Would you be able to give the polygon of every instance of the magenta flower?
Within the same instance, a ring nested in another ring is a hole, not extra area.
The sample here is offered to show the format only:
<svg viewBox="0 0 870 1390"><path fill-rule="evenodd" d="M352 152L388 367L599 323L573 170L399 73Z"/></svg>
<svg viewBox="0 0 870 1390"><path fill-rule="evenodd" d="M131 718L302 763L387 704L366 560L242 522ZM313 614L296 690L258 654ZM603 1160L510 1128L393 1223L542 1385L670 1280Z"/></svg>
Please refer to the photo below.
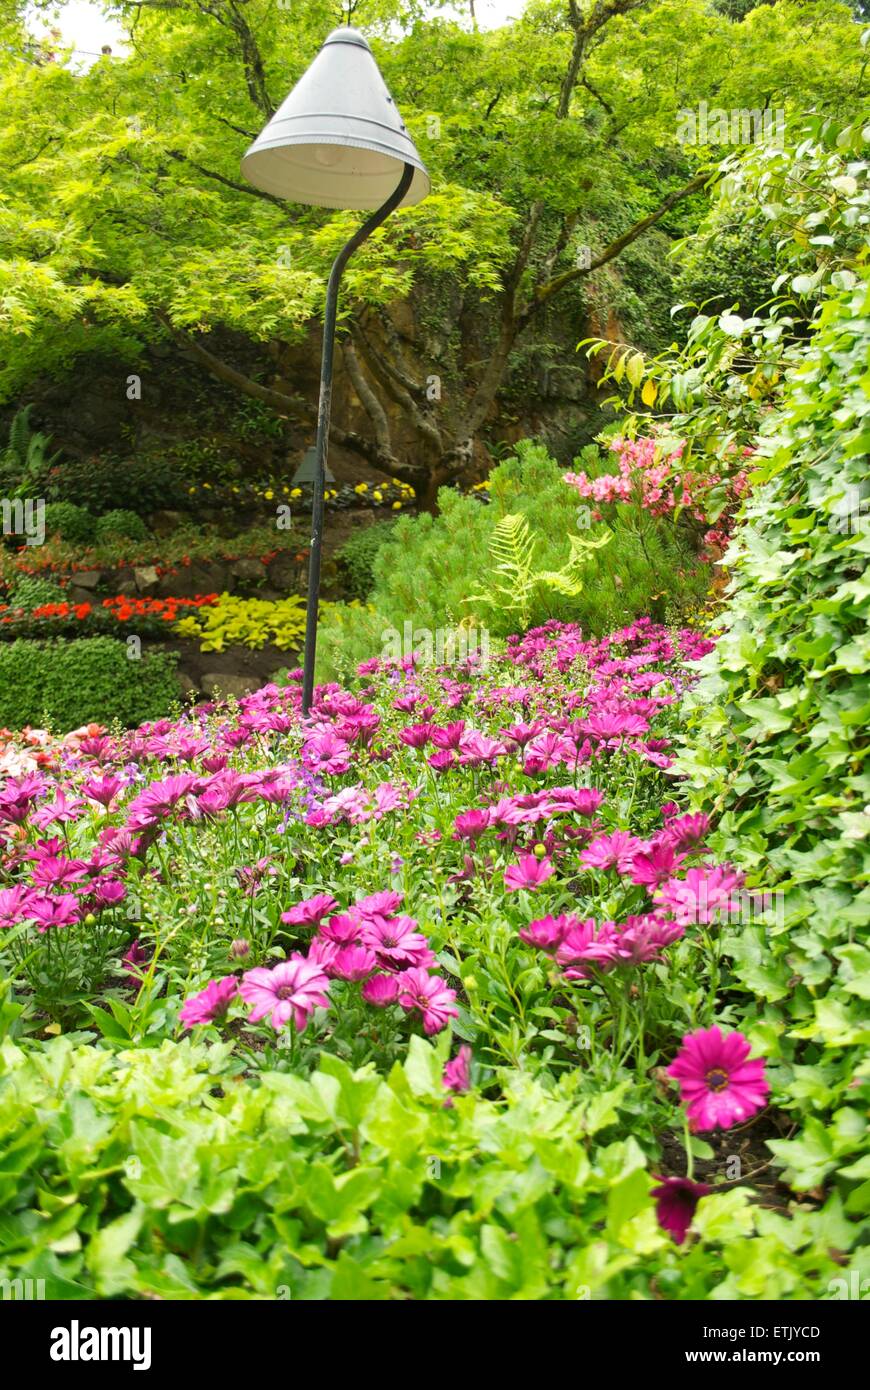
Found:
<svg viewBox="0 0 870 1390"><path fill-rule="evenodd" d="M454 822L455 830L454 839L467 839L474 843L484 833L490 822L490 814L488 810L474 809L474 808L457 815Z"/></svg>
<svg viewBox="0 0 870 1390"><path fill-rule="evenodd" d="M329 963L325 968L330 975L345 981L360 981L373 973L378 963L378 959L374 951L362 945L352 944L338 948Z"/></svg>
<svg viewBox="0 0 870 1390"><path fill-rule="evenodd" d="M681 924L708 924L739 910L739 899L733 898L732 893L743 885L744 875L727 865L689 869L683 879L671 879L655 895L656 904L665 908Z"/></svg>
<svg viewBox="0 0 870 1390"><path fill-rule="evenodd" d="M516 891L522 889L534 891L551 877L555 871L554 866L549 858L538 859L535 855L522 855L518 865L512 865L507 868L504 874L505 891Z"/></svg>
<svg viewBox="0 0 870 1390"><path fill-rule="evenodd" d="M362 998L368 1003L376 1007L385 1007L396 1002L400 989L399 976L384 974L374 974L365 981L361 989Z"/></svg>
<svg viewBox="0 0 870 1390"><path fill-rule="evenodd" d="M710 1185L695 1182L687 1177L668 1177L660 1180L660 1185L652 1189L650 1195L656 1199L656 1214L659 1225L672 1236L676 1244L681 1245L684 1241L700 1199L712 1191Z"/></svg>
<svg viewBox="0 0 870 1390"><path fill-rule="evenodd" d="M83 784L82 791L89 798L107 809L124 785L119 777L112 775L107 775L101 778L91 777Z"/></svg>
<svg viewBox="0 0 870 1390"><path fill-rule="evenodd" d="M598 925L593 918L583 920L575 919L568 928L556 950L556 960L560 965L568 966L565 977L574 980L583 980L589 978L589 967L594 966L605 971L616 960L615 943L616 930L614 922L607 920Z"/></svg>
<svg viewBox="0 0 870 1390"><path fill-rule="evenodd" d="M652 843L648 848L639 850L634 856L630 868L630 876L633 882L651 888L658 887L676 874L684 861L684 855L677 852L673 843Z"/></svg>
<svg viewBox="0 0 870 1390"><path fill-rule="evenodd" d="M320 923L323 919L336 911L338 907L336 900L328 893L321 893L295 904L287 911L281 914L281 922L292 925L310 925L316 923Z"/></svg>
<svg viewBox="0 0 870 1390"><path fill-rule="evenodd" d="M352 915L367 916L388 916L396 911L403 899L403 894L395 890L382 890L358 900L349 911Z"/></svg>
<svg viewBox="0 0 870 1390"><path fill-rule="evenodd" d="M602 870L615 869L619 873L626 873L631 867L634 856L641 848L641 842L629 833L618 830L611 833L596 837L582 852L580 858L582 863L588 867Z"/></svg>
<svg viewBox="0 0 870 1390"><path fill-rule="evenodd" d="M93 910L100 910L117 905L126 898L126 888L123 882L116 879L104 878L97 880L94 884L93 892L90 900Z"/></svg>
<svg viewBox="0 0 870 1390"><path fill-rule="evenodd" d="M33 882L36 887L45 889L78 882L87 876L87 866L82 860L72 860L57 856L44 856L36 864L33 871Z"/></svg>
<svg viewBox="0 0 870 1390"><path fill-rule="evenodd" d="M417 922L409 916L390 917L374 916L362 922L361 942L377 954L378 962L381 967L400 971L409 968L434 964L434 958L425 936L417 930Z"/></svg>
<svg viewBox="0 0 870 1390"><path fill-rule="evenodd" d="M531 922L527 926L519 929L519 936L530 945L546 952L554 952L563 941L566 933L578 921L575 917L566 914L555 918L549 915Z"/></svg>
<svg viewBox="0 0 870 1390"><path fill-rule="evenodd" d="M401 741L411 748L418 749L424 747L431 737L433 730L433 725L426 723L407 726L399 731L399 737Z"/></svg>
<svg viewBox="0 0 870 1390"><path fill-rule="evenodd" d="M704 812L668 818L664 833L677 850L686 852L695 851L701 848L709 830L709 818Z"/></svg>
<svg viewBox="0 0 870 1390"><path fill-rule="evenodd" d="M219 980L211 981L201 992L186 999L179 1013L180 1020L187 1029L218 1020L225 1015L231 1002L239 994L239 985L234 976L227 976Z"/></svg>
<svg viewBox="0 0 870 1390"><path fill-rule="evenodd" d="M618 928L612 944L615 961L621 964L635 965L659 959L663 949L682 937L686 931L683 926L671 920L664 919L654 914L629 916L624 924Z"/></svg>
<svg viewBox="0 0 870 1390"><path fill-rule="evenodd" d="M135 978L139 978L140 971L147 961L147 954L136 938L122 958L122 968L125 973L132 974Z"/></svg>
<svg viewBox="0 0 870 1390"><path fill-rule="evenodd" d="M399 977L400 991L398 997L399 1004L407 1012L417 1009L422 1015L424 1030L427 1035L433 1035L446 1027L450 1017L458 1017L458 1010L455 1006L456 992L446 986L439 976L430 976L424 968L414 968L402 973Z"/></svg>
<svg viewBox="0 0 870 1390"><path fill-rule="evenodd" d="M272 1026L276 1030L293 1020L298 1031L303 1031L316 1007L328 1007L329 981L320 963L295 953L290 958L271 969L258 967L244 974L239 993L252 1006L250 1018L253 1023L268 1016Z"/></svg>
<svg viewBox="0 0 870 1390"><path fill-rule="evenodd" d="M465 1093L471 1088L471 1068L472 1052L470 1046L464 1044L459 1047L457 1055L446 1063L443 1072L443 1086L449 1091L455 1093Z"/></svg>
<svg viewBox="0 0 870 1390"><path fill-rule="evenodd" d="M667 1074L678 1081L682 1099L686 1104L689 1118L695 1129L704 1132L717 1128L726 1129L758 1112L767 1102L769 1087L764 1074L765 1064L762 1058L749 1059L750 1043L740 1031L723 1035L717 1025L706 1030L700 1029L684 1037L680 1053L667 1069Z"/></svg>
<svg viewBox="0 0 870 1390"><path fill-rule="evenodd" d="M81 920L81 905L78 898L73 894L64 894L58 897L34 894L30 898L27 905L27 917L35 922L39 931L44 932L50 929L72 925Z"/></svg>
<svg viewBox="0 0 870 1390"><path fill-rule="evenodd" d="M0 890L0 928L14 926L20 921L29 917L27 909L32 894L31 890L20 885Z"/></svg>

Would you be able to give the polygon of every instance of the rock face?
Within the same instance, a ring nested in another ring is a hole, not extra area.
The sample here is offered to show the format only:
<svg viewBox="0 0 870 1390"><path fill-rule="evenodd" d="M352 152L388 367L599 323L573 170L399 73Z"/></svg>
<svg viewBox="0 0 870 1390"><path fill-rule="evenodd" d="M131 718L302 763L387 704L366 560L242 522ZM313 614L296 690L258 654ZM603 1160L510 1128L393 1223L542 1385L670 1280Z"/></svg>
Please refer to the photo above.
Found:
<svg viewBox="0 0 870 1390"><path fill-rule="evenodd" d="M223 672L204 673L200 680L200 685L204 694L211 698L219 696L224 698L231 697L238 699L256 690L263 682L254 675L235 675Z"/></svg>
<svg viewBox="0 0 870 1390"><path fill-rule="evenodd" d="M157 570L154 566L135 567L133 573L137 591L141 594L151 594L156 591L160 583L160 577Z"/></svg>
<svg viewBox="0 0 870 1390"><path fill-rule="evenodd" d="M93 590L97 588L101 581L103 573L99 570L83 571L74 571L74 583L79 588L87 590Z"/></svg>

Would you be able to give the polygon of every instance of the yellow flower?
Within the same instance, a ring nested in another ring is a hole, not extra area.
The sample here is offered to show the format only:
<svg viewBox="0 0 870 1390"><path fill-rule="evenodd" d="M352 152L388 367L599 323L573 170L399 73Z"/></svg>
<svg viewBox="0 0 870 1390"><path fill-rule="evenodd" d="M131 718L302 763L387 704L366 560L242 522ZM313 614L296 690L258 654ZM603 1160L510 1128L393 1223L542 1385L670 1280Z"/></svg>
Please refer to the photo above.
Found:
<svg viewBox="0 0 870 1390"><path fill-rule="evenodd" d="M240 490L238 486L237 485L233 485L231 490L235 493L238 493Z"/></svg>
<svg viewBox="0 0 870 1390"><path fill-rule="evenodd" d="M193 494L196 490L196 486L192 486L188 488L188 492L189 494Z"/></svg>
<svg viewBox="0 0 870 1390"><path fill-rule="evenodd" d="M273 500L274 496L274 492L270 489L267 489L263 495L266 500Z"/></svg>
<svg viewBox="0 0 870 1390"><path fill-rule="evenodd" d="M302 492L301 488L295 488L290 492L291 497L298 497L302 496Z"/></svg>
<svg viewBox="0 0 870 1390"><path fill-rule="evenodd" d="M354 487L354 491L358 494L365 493L368 489L368 485L366 482L362 482Z"/></svg>
<svg viewBox="0 0 870 1390"><path fill-rule="evenodd" d="M203 488L211 490L211 484L207 482L203 484Z"/></svg>
<svg viewBox="0 0 870 1390"><path fill-rule="evenodd" d="M395 510L401 509L402 505L401 501L395 501L392 505L392 509Z"/></svg>
<svg viewBox="0 0 870 1390"><path fill-rule="evenodd" d="M381 492L376 489L373 494L374 499L379 502L383 500L383 496Z"/></svg>

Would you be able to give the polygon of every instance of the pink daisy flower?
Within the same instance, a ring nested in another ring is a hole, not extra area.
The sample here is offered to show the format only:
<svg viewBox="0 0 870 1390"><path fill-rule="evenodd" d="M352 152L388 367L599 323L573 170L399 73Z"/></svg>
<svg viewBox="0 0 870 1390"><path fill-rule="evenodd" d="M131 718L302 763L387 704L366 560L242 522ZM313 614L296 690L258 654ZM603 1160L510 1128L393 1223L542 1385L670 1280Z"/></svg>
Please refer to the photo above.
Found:
<svg viewBox="0 0 870 1390"><path fill-rule="evenodd" d="M443 1084L446 1089L454 1093L460 1093L467 1092L471 1086L471 1068L472 1052L470 1046L463 1044L459 1049L457 1055L446 1063L443 1072Z"/></svg>
<svg viewBox="0 0 870 1390"><path fill-rule="evenodd" d="M297 903L287 911L281 914L281 922L292 925L309 925L315 923L320 923L322 919L337 911L338 905L334 898L328 893L321 893Z"/></svg>
<svg viewBox="0 0 870 1390"><path fill-rule="evenodd" d="M374 971L378 962L374 951L361 945L351 944L337 949L329 964L325 967L330 975L345 981L358 981L364 979Z"/></svg>
<svg viewBox="0 0 870 1390"><path fill-rule="evenodd" d="M180 1010L180 1020L187 1029L214 1021L224 1016L231 1002L239 994L239 985L234 976L228 976L221 979L210 982L203 990L187 999Z"/></svg>
<svg viewBox="0 0 870 1390"><path fill-rule="evenodd" d="M709 1185L695 1182L687 1177L669 1177L661 1180L660 1185L652 1189L650 1195L656 1199L656 1215L660 1227L671 1235L676 1244L681 1245L684 1241L699 1201L712 1190Z"/></svg>
<svg viewBox="0 0 870 1390"><path fill-rule="evenodd" d="M549 858L538 859L533 855L522 855L518 865L509 866L504 875L505 891L516 891L522 889L534 891L551 877L556 870Z"/></svg>
<svg viewBox="0 0 870 1390"><path fill-rule="evenodd" d="M361 992L363 999L368 1003L376 1007L385 1007L396 1002L400 989L399 977L392 975L376 974L371 976L364 982Z"/></svg>
<svg viewBox="0 0 870 1390"><path fill-rule="evenodd" d="M611 833L596 837L581 853L580 859L585 866L602 870L615 869L619 873L626 873L631 867L634 856L641 848L641 841L627 832L618 830Z"/></svg>
<svg viewBox="0 0 870 1390"><path fill-rule="evenodd" d="M723 1035L717 1025L708 1029L700 1029L684 1037L682 1047L676 1058L667 1069L667 1074L679 1082L682 1101L686 1103L688 1115L696 1130L704 1132L719 1128L726 1129L758 1112L767 1102L769 1087L764 1074L765 1064L762 1058L749 1059L750 1043L740 1031Z"/></svg>
<svg viewBox="0 0 870 1390"><path fill-rule="evenodd" d="M303 1031L316 1007L328 1007L329 981L319 961L307 959L295 952L290 958L271 969L259 967L247 972L241 982L240 995L252 1006L250 1016L253 1023L268 1016L272 1026L276 1030L293 1020L298 1031Z"/></svg>
<svg viewBox="0 0 870 1390"><path fill-rule="evenodd" d="M417 921L409 916L389 917L376 916L363 921L361 938L362 944L376 953L380 967L401 971L407 968L434 964L434 959L425 936L416 930Z"/></svg>
<svg viewBox="0 0 870 1390"><path fill-rule="evenodd" d="M450 1017L458 1017L458 1010L455 1006L456 992L446 986L439 976L430 976L424 968L417 967L404 972L399 978L400 989L398 1000L401 1007L407 1012L417 1009L422 1015L424 1030L428 1036L437 1033L446 1027Z"/></svg>

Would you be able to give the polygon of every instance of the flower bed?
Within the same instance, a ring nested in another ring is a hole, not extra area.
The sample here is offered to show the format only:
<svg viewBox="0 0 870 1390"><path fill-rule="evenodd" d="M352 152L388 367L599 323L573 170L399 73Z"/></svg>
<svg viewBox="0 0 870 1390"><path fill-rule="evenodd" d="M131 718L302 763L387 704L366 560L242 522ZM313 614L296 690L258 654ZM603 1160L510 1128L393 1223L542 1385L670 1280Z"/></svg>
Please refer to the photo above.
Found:
<svg viewBox="0 0 870 1390"><path fill-rule="evenodd" d="M828 1232L835 1222L841 1251L857 1236L834 1193L818 1211L775 1217L752 1189L759 1177L785 1209L791 1201L766 1142L784 1133L771 1035L748 1002L723 983L721 928L740 920L748 884L712 853L709 818L682 806L670 769L681 699L708 639L642 622L595 642L556 622L516 639L485 669L416 669L414 660L365 662L354 693L321 686L310 721L299 720L299 671L230 708L212 705L117 736L92 730L57 748L57 764L8 778L0 793L5 888L0 893L3 962L15 996L0 1104L40 1115L29 1180L0 1194L6 1226L31 1230L36 1185L51 1187L58 1212L74 1209L81 1243L39 1241L0 1262L0 1274L45 1271L50 1283L113 1295L314 1297L517 1298L752 1297L760 1285L782 1297L815 1297L838 1268ZM71 1124L72 1094L91 1118L87 1163L60 1162L51 1127ZM751 1143L752 1169L726 1165ZM52 1059L40 1072L34 1046Z"/></svg>

